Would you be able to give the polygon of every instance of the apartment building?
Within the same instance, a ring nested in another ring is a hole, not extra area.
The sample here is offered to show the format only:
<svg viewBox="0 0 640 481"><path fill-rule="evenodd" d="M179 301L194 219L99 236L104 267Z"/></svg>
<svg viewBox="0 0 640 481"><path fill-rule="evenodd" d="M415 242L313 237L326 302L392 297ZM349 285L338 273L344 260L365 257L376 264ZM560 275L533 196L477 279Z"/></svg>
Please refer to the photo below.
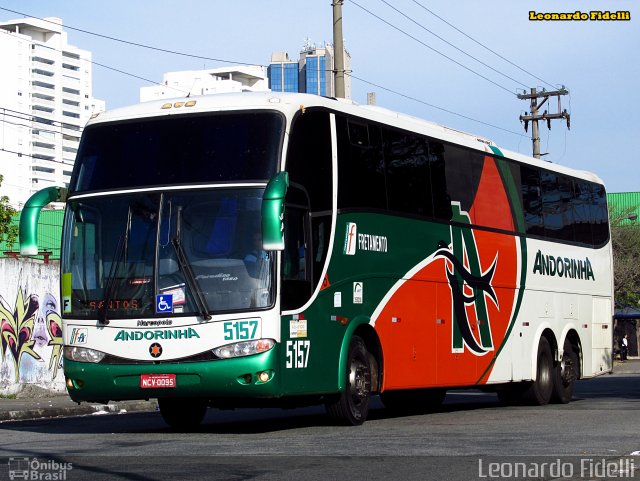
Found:
<svg viewBox="0 0 640 481"><path fill-rule="evenodd" d="M220 93L263 91L269 91L265 67L253 65L239 65L232 67L226 67L200 70L180 71L169 72L165 73L161 84L143 87L140 88L140 102L166 98L181 97L188 95L208 95Z"/></svg>
<svg viewBox="0 0 640 481"><path fill-rule="evenodd" d="M104 101L93 98L91 53L69 44L61 19L52 17L43 19L26 18L0 22L0 137L0 173L4 178L0 191L0 195L7 195L13 207L20 208L32 193L49 186L64 186L68 184L78 148L82 129L92 114L105 109Z"/></svg>

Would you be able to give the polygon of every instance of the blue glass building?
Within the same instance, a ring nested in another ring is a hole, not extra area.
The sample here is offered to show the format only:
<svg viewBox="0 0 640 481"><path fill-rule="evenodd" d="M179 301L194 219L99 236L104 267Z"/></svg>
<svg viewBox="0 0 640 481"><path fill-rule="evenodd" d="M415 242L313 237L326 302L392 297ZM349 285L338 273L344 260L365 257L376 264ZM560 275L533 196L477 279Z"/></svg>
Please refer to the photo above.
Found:
<svg viewBox="0 0 640 481"><path fill-rule="evenodd" d="M271 63L267 69L267 74L269 82L269 87L272 91L283 92L290 92L295 93L299 91L299 69L298 62L290 61L287 53L273 53Z"/></svg>
<svg viewBox="0 0 640 481"><path fill-rule="evenodd" d="M295 62L290 60L287 52L274 52L267 73L270 90L278 92L291 92L306 93L330 97L335 96L335 92L333 76L334 62L332 45L327 44L322 47L317 47L308 40L300 53L299 61ZM348 76L345 80L346 97L351 98L351 83ZM345 51L345 69L350 70L350 55Z"/></svg>
<svg viewBox="0 0 640 481"><path fill-rule="evenodd" d="M325 55L312 54L314 55L307 55L304 70L303 80L304 82L304 88L303 92L323 96L327 96L327 60Z"/></svg>
<svg viewBox="0 0 640 481"><path fill-rule="evenodd" d="M269 77L269 88L275 92L298 92L298 62L272 63L267 69L267 77Z"/></svg>

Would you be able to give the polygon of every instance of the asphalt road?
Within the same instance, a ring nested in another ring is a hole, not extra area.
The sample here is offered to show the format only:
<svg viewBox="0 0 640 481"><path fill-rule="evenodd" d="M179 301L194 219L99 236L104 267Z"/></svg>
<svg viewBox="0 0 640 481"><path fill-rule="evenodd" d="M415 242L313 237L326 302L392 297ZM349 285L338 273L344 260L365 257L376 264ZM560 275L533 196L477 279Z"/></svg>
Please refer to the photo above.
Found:
<svg viewBox="0 0 640 481"><path fill-rule="evenodd" d="M540 407L506 407L499 405L495 395L469 391L450 392L440 411L421 415L393 417L376 399L368 421L359 428L337 427L329 424L321 407L286 411L275 409L224 411L210 410L201 428L193 433L172 432L163 422L158 413L110 414L0 423L0 479L22 473L25 463L43 479L90 480L114 479L153 480L157 479L268 480L434 480L507 479L523 473L518 479L640 479L640 375L618 374L580 382L571 404Z"/></svg>

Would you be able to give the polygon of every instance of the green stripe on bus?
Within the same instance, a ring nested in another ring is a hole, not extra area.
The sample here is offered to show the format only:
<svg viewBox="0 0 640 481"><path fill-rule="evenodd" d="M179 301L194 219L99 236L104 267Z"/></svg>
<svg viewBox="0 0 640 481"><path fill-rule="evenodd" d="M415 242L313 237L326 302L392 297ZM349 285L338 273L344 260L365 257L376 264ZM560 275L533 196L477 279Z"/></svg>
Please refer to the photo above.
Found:
<svg viewBox="0 0 640 481"><path fill-rule="evenodd" d="M492 146L489 146L495 155L502 157L504 157L504 156L500 149L496 147Z"/></svg>
<svg viewBox="0 0 640 481"><path fill-rule="evenodd" d="M527 255L526 238L522 235L519 240L520 241L521 259L522 259L521 266L521 274L518 288L518 295L513 316L505 334L505 336L494 357L485 370L478 379L475 384L477 385L481 383L483 379L492 368L499 355L509 339L518 316L521 306L526 286L527 264Z"/></svg>
<svg viewBox="0 0 640 481"><path fill-rule="evenodd" d="M497 167L503 182L511 208L516 231L521 233L525 233L525 224L524 213L521 199L521 195L519 183L514 179L510 165L510 164L503 159L495 159Z"/></svg>

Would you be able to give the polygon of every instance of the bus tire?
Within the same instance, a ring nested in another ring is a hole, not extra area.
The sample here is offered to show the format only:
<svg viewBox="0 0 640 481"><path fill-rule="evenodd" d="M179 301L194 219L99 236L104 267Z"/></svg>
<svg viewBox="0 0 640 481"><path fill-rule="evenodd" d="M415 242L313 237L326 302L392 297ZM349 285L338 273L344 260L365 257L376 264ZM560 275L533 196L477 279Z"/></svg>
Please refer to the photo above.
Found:
<svg viewBox="0 0 640 481"><path fill-rule="evenodd" d="M575 381L579 378L580 369L578 357L574 351L572 345L567 341L565 341L563 355L561 361L556 367L554 371L552 401L556 403L565 404L570 402L572 398L575 385Z"/></svg>
<svg viewBox="0 0 640 481"><path fill-rule="evenodd" d="M371 394L371 370L369 353L363 340L357 336L353 336L350 342L346 366L345 390L334 399L326 403L326 409L329 416L340 424L355 426L360 425L367 419Z"/></svg>
<svg viewBox="0 0 640 481"><path fill-rule="evenodd" d="M524 399L527 403L540 406L548 404L551 399L553 388L554 370L552 352L548 341L545 337L541 337L538 347L537 353L536 372L535 380L530 384L524 394Z"/></svg>
<svg viewBox="0 0 640 481"><path fill-rule="evenodd" d="M158 403L161 415L163 419L171 428L189 430L193 429L200 425L206 413L208 405L206 400L201 399L181 398L159 398Z"/></svg>

